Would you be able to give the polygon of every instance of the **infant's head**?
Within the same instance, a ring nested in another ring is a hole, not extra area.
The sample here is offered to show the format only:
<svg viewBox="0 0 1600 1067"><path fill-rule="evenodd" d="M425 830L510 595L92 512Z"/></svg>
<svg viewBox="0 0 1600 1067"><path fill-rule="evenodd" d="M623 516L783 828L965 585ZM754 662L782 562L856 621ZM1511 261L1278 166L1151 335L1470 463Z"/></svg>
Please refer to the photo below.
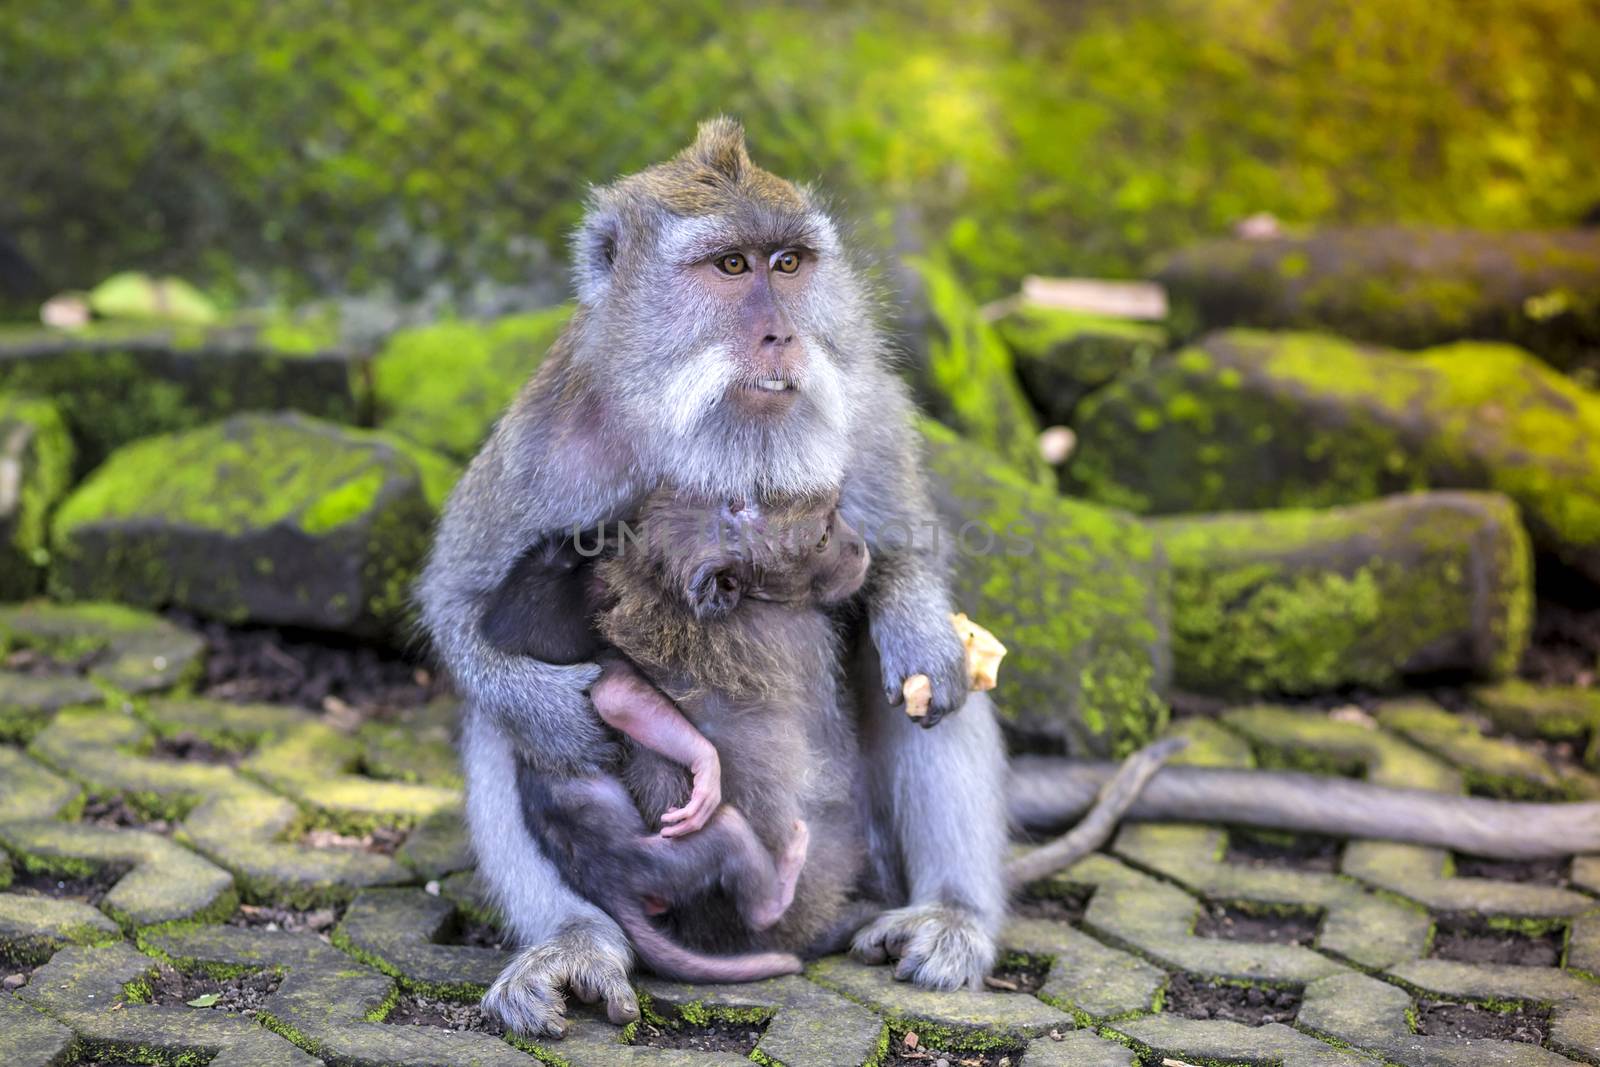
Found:
<svg viewBox="0 0 1600 1067"><path fill-rule="evenodd" d="M641 552L665 588L682 592L686 604L701 618L725 617L745 598L806 606L838 604L858 592L866 575L870 555L863 537L839 515L837 495L808 495L750 501L716 501L664 489L647 500L637 528L639 543L621 545L621 554Z"/></svg>

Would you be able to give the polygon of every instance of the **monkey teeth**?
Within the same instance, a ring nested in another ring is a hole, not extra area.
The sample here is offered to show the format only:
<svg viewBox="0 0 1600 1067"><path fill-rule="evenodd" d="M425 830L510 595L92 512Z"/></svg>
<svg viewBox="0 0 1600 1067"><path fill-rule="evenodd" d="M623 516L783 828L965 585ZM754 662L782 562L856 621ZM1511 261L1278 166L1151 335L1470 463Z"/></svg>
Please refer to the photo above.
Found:
<svg viewBox="0 0 1600 1067"><path fill-rule="evenodd" d="M785 391L793 388L791 383L782 379L766 379L760 380L756 383L757 387L765 391Z"/></svg>

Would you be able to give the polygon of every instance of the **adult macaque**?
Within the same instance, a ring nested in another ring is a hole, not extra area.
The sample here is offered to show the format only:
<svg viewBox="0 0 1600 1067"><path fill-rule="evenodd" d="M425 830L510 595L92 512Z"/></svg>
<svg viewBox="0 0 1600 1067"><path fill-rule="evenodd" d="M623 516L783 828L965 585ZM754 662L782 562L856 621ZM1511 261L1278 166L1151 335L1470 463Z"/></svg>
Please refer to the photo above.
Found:
<svg viewBox="0 0 1600 1067"><path fill-rule="evenodd" d="M931 989L977 986L990 968L1005 907L1004 756L988 700L967 693L963 649L951 626L945 567L932 539L907 536L934 522L918 463L908 390L889 368L870 289L847 260L835 227L811 194L752 165L737 123L717 118L679 156L595 191L574 246L579 307L572 321L462 478L446 507L419 590L424 625L465 701L461 746L467 785L467 815L483 881L521 949L485 997L485 1009L525 1036L562 1033L563 986L587 1000L603 999L612 1020L636 1018L627 940L613 919L568 887L523 825L516 785L519 758L533 773L575 778L600 771L607 751L605 728L586 695L600 668L553 665L497 650L479 629L485 610L517 561L531 547L634 514L649 492L663 483L722 499L839 492L841 515L866 538L872 557L851 647L855 733L846 750L821 755L851 769L864 841L867 895L890 905L856 933L854 948L865 959L900 958L896 974ZM926 674L934 690L923 730L897 708L906 678Z"/></svg>

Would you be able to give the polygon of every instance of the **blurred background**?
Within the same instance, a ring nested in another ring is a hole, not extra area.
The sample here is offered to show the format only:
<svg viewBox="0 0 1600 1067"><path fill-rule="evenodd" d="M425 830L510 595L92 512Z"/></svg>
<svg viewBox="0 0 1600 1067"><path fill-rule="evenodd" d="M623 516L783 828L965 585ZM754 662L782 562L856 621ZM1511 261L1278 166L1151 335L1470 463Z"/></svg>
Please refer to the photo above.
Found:
<svg viewBox="0 0 1600 1067"><path fill-rule="evenodd" d="M182 274L227 306L354 293L410 300L447 289L465 309L492 284L563 292L563 244L586 188L681 148L699 118L726 111L745 121L755 156L773 171L824 186L873 252L944 251L981 300L1011 292L1025 273L1139 276L1156 256L1265 211L1290 224L1410 221L1497 229L1573 225L1600 208L1600 18L1593 0L1358 0L1265 4L1247 0L1005 1L931 4L530 2L408 3L83 0L72 4L7 3L0 15L0 222L14 259L3 280L12 295L33 276L47 291L88 287L119 269Z"/></svg>
<svg viewBox="0 0 1600 1067"><path fill-rule="evenodd" d="M407 590L444 494L570 314L565 245L587 188L675 153L716 112L741 118L757 162L826 191L883 291L950 519L1032 523L1036 550L1026 563L989 556L962 565L961 603L1014 649L1000 702L1016 738L1078 751L1121 751L1163 729L1169 712L1280 696L1379 713L1382 693L1425 692L1453 712L1492 704L1460 688L1515 680L1561 691L1553 742L1586 790L1600 790L1600 393L1600 4L1593 0L1080 0L908 4L354 1L79 2L0 5L0 407L14 490L0 495L12 598L121 602L206 621L215 645L243 625L396 649L410 640ZM273 671L275 658L251 645L239 670Z"/></svg>

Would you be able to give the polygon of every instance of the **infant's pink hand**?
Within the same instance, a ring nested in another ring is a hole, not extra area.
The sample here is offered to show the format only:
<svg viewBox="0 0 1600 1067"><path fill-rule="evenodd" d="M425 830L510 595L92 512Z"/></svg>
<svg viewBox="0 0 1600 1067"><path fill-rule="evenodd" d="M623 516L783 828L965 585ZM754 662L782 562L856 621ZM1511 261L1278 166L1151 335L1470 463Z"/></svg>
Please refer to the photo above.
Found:
<svg viewBox="0 0 1600 1067"><path fill-rule="evenodd" d="M693 770L693 783L691 796L683 807L667 811L662 816L663 827L660 835L670 838L690 834L703 828L721 804L720 777L720 763L714 754L708 759L696 764Z"/></svg>

